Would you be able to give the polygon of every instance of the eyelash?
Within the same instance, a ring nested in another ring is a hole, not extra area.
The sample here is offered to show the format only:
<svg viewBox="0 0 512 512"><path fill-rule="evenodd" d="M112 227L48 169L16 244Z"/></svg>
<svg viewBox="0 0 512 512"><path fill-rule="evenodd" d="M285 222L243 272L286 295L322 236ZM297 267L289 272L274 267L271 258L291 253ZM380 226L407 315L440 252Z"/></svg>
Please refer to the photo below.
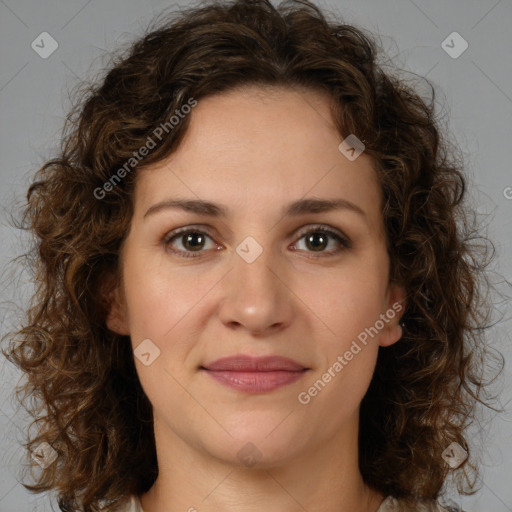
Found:
<svg viewBox="0 0 512 512"><path fill-rule="evenodd" d="M317 225L304 231L299 234L299 240L307 235L314 233L321 233L325 235L328 235L336 240L343 248L324 252L317 255L308 256L312 258L318 258L337 255L341 251L351 248L351 243L348 238L342 236L336 232L323 225ZM201 253L206 252L202 250L195 253L191 251L183 251L170 248L170 243L175 239L181 236L192 233L198 233L206 235L213 240L213 237L208 233L202 230L189 227L185 228L182 228L172 232L165 236L163 241L167 250L171 253L184 258L194 258L201 257Z"/></svg>

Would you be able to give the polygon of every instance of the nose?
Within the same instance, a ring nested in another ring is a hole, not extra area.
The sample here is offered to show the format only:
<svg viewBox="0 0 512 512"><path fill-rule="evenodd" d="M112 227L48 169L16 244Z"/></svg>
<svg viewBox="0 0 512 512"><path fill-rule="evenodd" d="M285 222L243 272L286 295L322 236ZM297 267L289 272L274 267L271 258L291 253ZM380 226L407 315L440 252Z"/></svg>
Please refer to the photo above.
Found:
<svg viewBox="0 0 512 512"><path fill-rule="evenodd" d="M293 314L294 295L288 284L285 266L279 264L278 258L274 255L270 249L264 249L253 262L250 258L245 259L238 253L233 254L233 268L220 283L222 288L222 298L218 313L221 320L225 326L231 329L245 330L254 335L263 336L280 331L290 325Z"/></svg>

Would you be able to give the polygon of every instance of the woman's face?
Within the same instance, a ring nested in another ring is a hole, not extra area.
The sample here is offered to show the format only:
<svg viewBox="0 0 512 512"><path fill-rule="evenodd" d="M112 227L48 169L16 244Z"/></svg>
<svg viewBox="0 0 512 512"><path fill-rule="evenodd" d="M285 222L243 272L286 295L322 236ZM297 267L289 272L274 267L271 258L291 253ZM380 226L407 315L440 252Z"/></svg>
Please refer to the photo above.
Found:
<svg viewBox="0 0 512 512"><path fill-rule="evenodd" d="M282 89L266 92L253 88L206 97L192 110L190 127L178 150L166 160L138 171L134 200L134 216L121 254L124 284L107 322L110 330L130 335L139 379L153 407L158 442L171 446L185 445L191 449L234 464L245 464L250 458L269 465L306 455L322 444L357 428L358 408L371 380L379 345L392 345L401 336L397 301L404 301L404 289L388 283L389 265L381 206L380 188L370 159L364 152L352 162L338 148L342 140L333 126L328 97L319 92ZM242 355L254 357L279 356L294 360L304 371L294 371L289 367L244 368L235 366L216 371L203 369L219 359ZM316 208L310 199L341 202L338 208ZM166 201L194 201L195 208L165 207ZM174 235L184 227L192 233ZM199 206L200 201L217 207Z"/></svg>

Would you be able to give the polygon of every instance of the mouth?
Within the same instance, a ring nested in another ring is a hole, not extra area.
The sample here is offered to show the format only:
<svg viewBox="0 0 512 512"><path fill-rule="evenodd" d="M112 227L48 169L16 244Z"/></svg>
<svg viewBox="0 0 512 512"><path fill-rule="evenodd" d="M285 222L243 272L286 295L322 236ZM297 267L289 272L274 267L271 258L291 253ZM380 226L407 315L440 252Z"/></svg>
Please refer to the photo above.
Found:
<svg viewBox="0 0 512 512"><path fill-rule="evenodd" d="M275 390L301 379L309 369L295 361L288 358L278 356L256 357L240 355L218 359L199 368L218 382L233 389L249 393L263 393Z"/></svg>

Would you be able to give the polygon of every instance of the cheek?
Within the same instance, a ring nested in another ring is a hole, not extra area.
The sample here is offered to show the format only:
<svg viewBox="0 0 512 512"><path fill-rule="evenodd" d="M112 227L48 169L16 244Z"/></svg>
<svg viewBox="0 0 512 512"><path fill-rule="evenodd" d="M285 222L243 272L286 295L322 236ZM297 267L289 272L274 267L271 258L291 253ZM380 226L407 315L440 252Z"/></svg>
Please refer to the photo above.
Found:
<svg viewBox="0 0 512 512"><path fill-rule="evenodd" d="M124 267L125 291L128 307L129 326L133 338L147 337L162 340L171 335L173 331L180 329L180 322L193 308L215 281L204 274L199 275L197 269L183 267L179 268L166 264L164 252L162 248L162 255L146 254L142 251L126 259Z"/></svg>
<svg viewBox="0 0 512 512"><path fill-rule="evenodd" d="M181 409L191 401L179 383L188 352L191 346L191 313L199 300L199 284L193 287L190 276L165 264L165 260L142 250L128 255L124 261L124 286L128 312L128 325L135 358L136 369L141 385L153 406L159 410L172 410ZM144 352L150 352L150 364L146 365L142 359L137 357L138 347L142 347L141 343L148 338L153 344Z"/></svg>
<svg viewBox="0 0 512 512"><path fill-rule="evenodd" d="M385 296L387 275L382 270L384 266L376 261L361 260L335 270L318 279L318 277L304 278L297 282L297 295L302 298L313 314L320 320L332 339L343 345L355 338L366 328L374 325L382 311L382 306Z"/></svg>
<svg viewBox="0 0 512 512"><path fill-rule="evenodd" d="M373 375L379 349L378 336L368 335L369 329L378 321L381 310L384 287L367 273L364 279L361 273L341 273L322 289L318 287L311 296L311 303L307 303L312 312L320 320L315 322L319 329L314 337L320 364L315 374L303 390L314 405L312 413L322 417L328 430L338 428L339 423L355 413L369 386Z"/></svg>

